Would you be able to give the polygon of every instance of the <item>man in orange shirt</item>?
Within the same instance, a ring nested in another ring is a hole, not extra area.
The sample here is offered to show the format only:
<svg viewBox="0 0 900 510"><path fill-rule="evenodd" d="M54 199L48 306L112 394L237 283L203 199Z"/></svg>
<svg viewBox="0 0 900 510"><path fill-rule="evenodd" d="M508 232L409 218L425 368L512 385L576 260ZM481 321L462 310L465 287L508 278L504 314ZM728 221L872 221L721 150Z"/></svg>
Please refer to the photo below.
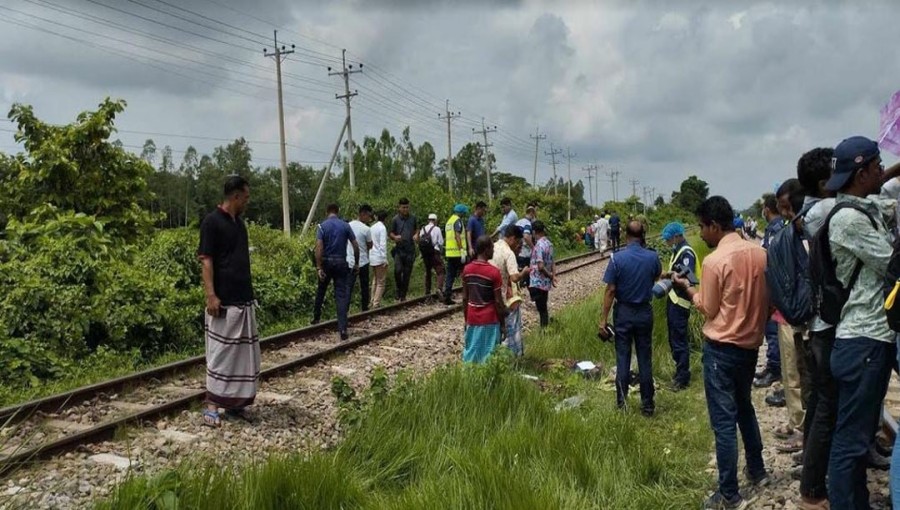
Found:
<svg viewBox="0 0 900 510"><path fill-rule="evenodd" d="M735 232L733 209L724 197L716 196L707 199L697 209L701 237L707 245L716 250L705 258L702 265L702 287L698 292L687 279L674 276L674 283L686 291L695 307L704 315L703 376L709 416L715 437L718 469L718 490L708 499L704 508L743 508L746 504L738 490L738 463L737 428L741 430L746 458L745 475L753 486L763 482L767 476L762 455L762 441L751 397L752 383L760 345L762 341L769 308L765 277L766 253L760 246L745 240Z"/></svg>

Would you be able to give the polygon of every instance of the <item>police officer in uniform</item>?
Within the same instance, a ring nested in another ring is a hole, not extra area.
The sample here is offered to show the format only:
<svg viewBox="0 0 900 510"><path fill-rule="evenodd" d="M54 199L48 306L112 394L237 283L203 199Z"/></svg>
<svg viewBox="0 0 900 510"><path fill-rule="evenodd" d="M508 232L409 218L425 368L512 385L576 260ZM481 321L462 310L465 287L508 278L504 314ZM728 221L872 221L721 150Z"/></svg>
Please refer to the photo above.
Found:
<svg viewBox="0 0 900 510"><path fill-rule="evenodd" d="M652 374L652 341L653 313L651 305L653 284L663 271L656 252L640 246L644 235L642 223L631 220L626 227L626 247L611 256L603 279L607 286L600 319L600 331L607 329L610 310L615 300L615 315L614 319L616 362L616 394L618 408L624 408L629 386L632 344L636 350L640 378L641 412L646 416L652 416L655 410L654 397L655 392Z"/></svg>
<svg viewBox="0 0 900 510"><path fill-rule="evenodd" d="M671 388L675 391L683 390L689 385L691 376L689 363L690 343L688 328L690 313L691 302L682 291L673 289L668 292L667 313L668 337L673 359L676 369ZM673 221L665 226L662 233L663 240L672 248L673 252L667 271L671 272L676 271L676 266L688 269L696 275L696 254L684 237L685 230L683 224Z"/></svg>
<svg viewBox="0 0 900 510"><path fill-rule="evenodd" d="M465 204L455 204L453 212L445 226L445 241L446 275L443 292L443 302L447 305L452 305L452 290L454 282L461 274L466 261L466 255L468 250L466 224L463 218L468 214L469 210Z"/></svg>

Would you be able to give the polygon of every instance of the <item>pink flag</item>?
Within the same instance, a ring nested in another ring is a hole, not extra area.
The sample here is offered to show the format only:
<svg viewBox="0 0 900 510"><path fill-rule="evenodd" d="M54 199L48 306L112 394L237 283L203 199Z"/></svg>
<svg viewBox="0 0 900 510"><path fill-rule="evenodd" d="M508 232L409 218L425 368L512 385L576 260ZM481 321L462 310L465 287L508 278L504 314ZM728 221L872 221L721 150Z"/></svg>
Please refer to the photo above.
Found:
<svg viewBox="0 0 900 510"><path fill-rule="evenodd" d="M881 124L879 136L879 145L882 150L886 150L897 156L900 156L900 91L894 93L890 100L881 110Z"/></svg>

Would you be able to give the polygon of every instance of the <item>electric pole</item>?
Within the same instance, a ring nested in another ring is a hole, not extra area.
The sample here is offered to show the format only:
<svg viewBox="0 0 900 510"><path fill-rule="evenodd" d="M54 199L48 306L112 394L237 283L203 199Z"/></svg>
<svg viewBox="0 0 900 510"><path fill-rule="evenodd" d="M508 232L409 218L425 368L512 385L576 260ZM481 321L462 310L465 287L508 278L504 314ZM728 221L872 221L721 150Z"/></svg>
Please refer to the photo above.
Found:
<svg viewBox="0 0 900 510"><path fill-rule="evenodd" d="M351 109L350 102L351 98L358 95L358 91L355 90L351 93L349 89L349 75L362 72L363 64L360 63L358 69L354 69L352 64L348 66L346 62L346 49L342 51L342 70L333 72L331 67L328 67L329 76L335 76L339 75L343 77L345 87L343 95L335 95L336 99L344 99L346 108L346 126L348 142L348 162L349 182L351 191L355 191L356 186L354 168L354 158L355 152L352 134L351 117Z"/></svg>
<svg viewBox="0 0 900 510"><path fill-rule="evenodd" d="M577 156L577 154L572 154L569 147L567 147L566 155L567 161L568 182L567 199L568 203L567 212L567 221L571 220L572 205L571 186L572 188L571 169L571 161L573 157Z"/></svg>
<svg viewBox="0 0 900 510"><path fill-rule="evenodd" d="M277 39L277 29L274 32L274 53L270 53L264 47L264 57L273 57L276 63L278 111L279 121L280 143L281 179L282 197L283 219L284 231L287 236L290 236L291 230L291 224L286 154L286 147L284 121L283 104L281 65L287 55L294 53L294 44L291 44L291 49L289 50L283 45L279 47Z"/></svg>
<svg viewBox="0 0 900 510"><path fill-rule="evenodd" d="M447 124L448 162L447 172L448 180L448 190L451 195L453 194L453 174L452 157L451 134L451 122L452 120L461 116L461 112L450 112L449 107L449 99L446 99L445 114L438 114L438 119L445 119Z"/></svg>
<svg viewBox="0 0 900 510"><path fill-rule="evenodd" d="M596 165L590 165L581 169L587 173L588 185L590 200L590 205L594 207L594 196L592 182L594 178L593 172L597 171Z"/></svg>
<svg viewBox="0 0 900 510"><path fill-rule="evenodd" d="M635 198L635 200L639 200L637 194L636 195L637 189L638 184L639 185L640 181L636 179L632 179L628 182L630 182L632 186L632 196L631 197ZM632 208L632 212L637 212L636 205Z"/></svg>
<svg viewBox="0 0 900 510"><path fill-rule="evenodd" d="M551 143L551 152L546 152L545 150L545 155L551 156L551 162L553 170L553 192L555 196L557 193L557 176L556 167L557 163L555 159L557 155L562 155L562 149L554 149L552 141Z"/></svg>
<svg viewBox="0 0 900 510"><path fill-rule="evenodd" d="M536 132L535 135L528 135L535 140L535 153L534 166L533 181L532 183L533 187L536 187L537 172L537 168L539 148L539 144L540 140L546 139L546 134L539 134L539 128L536 128Z"/></svg>
<svg viewBox="0 0 900 510"><path fill-rule="evenodd" d="M611 184L611 188L613 197L613 201L618 202L618 195L617 191L618 187L618 176L620 175L620 171L616 170L608 171L606 173L609 179L608 180Z"/></svg>
<svg viewBox="0 0 900 510"><path fill-rule="evenodd" d="M492 206L491 163L488 154L488 148L494 144L488 143L487 134L497 132L497 128L495 125L491 128L485 127L483 116L482 118L482 129L480 130L472 129L473 134L482 134L484 138L484 143L482 146L484 149L484 161L487 180L487 186L488 204Z"/></svg>
<svg viewBox="0 0 900 510"><path fill-rule="evenodd" d="M643 211L646 215L646 213L648 206L649 198L651 191L652 188L649 186L643 186L643 194L644 198L643 203Z"/></svg>

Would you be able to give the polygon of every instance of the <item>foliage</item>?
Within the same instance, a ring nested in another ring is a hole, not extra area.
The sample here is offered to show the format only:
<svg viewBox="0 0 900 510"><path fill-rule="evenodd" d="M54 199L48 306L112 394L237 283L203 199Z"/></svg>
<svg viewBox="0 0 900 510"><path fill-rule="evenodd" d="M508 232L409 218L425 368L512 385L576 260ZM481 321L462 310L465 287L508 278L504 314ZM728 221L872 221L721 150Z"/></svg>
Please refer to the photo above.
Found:
<svg viewBox="0 0 900 510"><path fill-rule="evenodd" d="M672 193L672 203L677 206L685 210L692 212L696 211L697 207L709 196L709 191L708 184L694 175L692 175L681 183L679 190Z"/></svg>
<svg viewBox="0 0 900 510"><path fill-rule="evenodd" d="M116 116L124 110L125 102L106 99L96 111L81 113L73 124L55 127L37 119L30 106L14 104L8 116L19 127L14 139L24 145L28 155L19 154L0 165L0 180L5 192L0 199L0 208L7 217L29 225L55 221L59 211L70 211L90 216L103 225L110 238L123 243L132 242L149 233L155 217L140 206L152 198L146 183L153 170L149 164L109 142Z"/></svg>

